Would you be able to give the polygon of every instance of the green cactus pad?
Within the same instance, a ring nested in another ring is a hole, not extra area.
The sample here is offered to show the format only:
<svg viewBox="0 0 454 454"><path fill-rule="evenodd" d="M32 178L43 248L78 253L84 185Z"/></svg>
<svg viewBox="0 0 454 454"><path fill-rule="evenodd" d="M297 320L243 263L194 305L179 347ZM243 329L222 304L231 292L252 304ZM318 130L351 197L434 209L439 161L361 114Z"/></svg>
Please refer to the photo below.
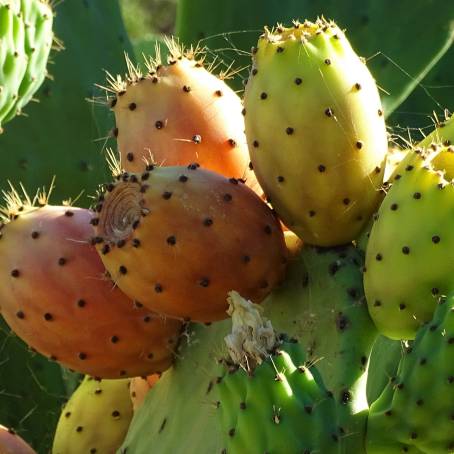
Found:
<svg viewBox="0 0 454 454"><path fill-rule="evenodd" d="M278 27L270 31L266 29L253 53L253 68L246 88L244 101L246 133L254 171L269 200L287 226L307 243L323 246L333 246L348 243L357 236L379 203L379 189L383 181L385 155L387 151L387 138L382 108L376 85L364 62L356 55L342 31L332 22L320 20L314 22L295 23L293 28Z"/></svg>
<svg viewBox="0 0 454 454"><path fill-rule="evenodd" d="M451 227L454 214L454 188L452 182L454 175L454 148L433 146L425 151L417 150L411 151L397 168L393 183L379 210L371 231L366 253L366 271L364 277L365 290L370 314L378 329L382 334L394 339L412 339L420 326L432 318L438 296L447 293L453 288L454 282L451 269L454 258L454 238Z"/></svg>
<svg viewBox="0 0 454 454"><path fill-rule="evenodd" d="M221 420L222 441L224 445L223 452L234 454L251 453L287 454L321 452L328 454L345 452L344 442L351 436L338 421L336 412L338 408L332 392L326 389L321 378L313 364L306 362L305 349L296 340L290 343L278 339L270 321L261 315L263 308L243 299L237 292L231 292L228 299L230 304L229 313L232 318L232 331L225 339L231 357L220 360L224 367L224 372L217 381L219 392L218 412Z"/></svg>
<svg viewBox="0 0 454 454"><path fill-rule="evenodd" d="M322 375L325 385L333 393L338 409L339 424L348 433L356 432L356 436L345 437L345 446L357 454L364 452L363 443L366 422L364 413L368 408L365 392L367 362L376 331L369 317L362 290L361 257L353 246L335 249L322 249L305 247L299 255L290 261L286 280L280 288L275 290L263 304L266 317L270 319L278 332L285 332L290 336L299 339L307 360L315 364ZM177 454L199 453L202 448L208 452L219 452L223 449L221 428L216 416L216 405L219 395L215 377L219 376L219 367L214 359L225 357L226 349L223 340L230 328L230 321L225 321L208 326L192 325L188 334L189 343L179 352L175 366L164 374L149 393L143 406L135 416L123 447L137 454L148 454L147 447L152 446L158 452L170 452Z"/></svg>
<svg viewBox="0 0 454 454"><path fill-rule="evenodd" d="M371 406L367 434L367 454L399 454L403 452L433 454L450 453L454 452L454 434L453 430L454 406L454 296L452 292L448 297L441 297L432 320L418 331L413 345L409 347L400 362L397 375L392 377L382 394Z"/></svg>
<svg viewBox="0 0 454 454"><path fill-rule="evenodd" d="M46 66L53 41L52 27L53 23L53 12L47 0L1 0L0 5L0 131L3 124L12 119L26 105L43 82L46 75Z"/></svg>

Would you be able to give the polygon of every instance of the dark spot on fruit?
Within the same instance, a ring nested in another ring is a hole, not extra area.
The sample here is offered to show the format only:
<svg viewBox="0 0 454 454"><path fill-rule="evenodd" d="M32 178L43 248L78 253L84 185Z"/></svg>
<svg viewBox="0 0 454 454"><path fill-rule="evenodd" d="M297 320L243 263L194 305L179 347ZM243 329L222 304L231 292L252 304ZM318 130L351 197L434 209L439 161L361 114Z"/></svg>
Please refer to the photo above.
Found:
<svg viewBox="0 0 454 454"><path fill-rule="evenodd" d="M221 97L223 94L221 90L216 90L214 93L216 96Z"/></svg>
<svg viewBox="0 0 454 454"><path fill-rule="evenodd" d="M172 196L172 192L166 191L165 191L162 196L165 200L169 200Z"/></svg>
<svg viewBox="0 0 454 454"><path fill-rule="evenodd" d="M260 99L264 100L267 99L268 96L267 93L263 92L260 94Z"/></svg>
<svg viewBox="0 0 454 454"><path fill-rule="evenodd" d="M124 275L127 274L127 269L124 265L120 265L119 270L120 274Z"/></svg>
<svg viewBox="0 0 454 454"><path fill-rule="evenodd" d="M85 360L87 358L87 354L83 352L80 352L78 355L79 359L81 360Z"/></svg>
<svg viewBox="0 0 454 454"><path fill-rule="evenodd" d="M294 79L294 83L297 85L301 85L302 81L302 79L298 77Z"/></svg>
<svg viewBox="0 0 454 454"><path fill-rule="evenodd" d="M126 157L129 162L132 162L134 159L134 154L132 152L128 152L130 153L127 153Z"/></svg>
<svg viewBox="0 0 454 454"><path fill-rule="evenodd" d="M185 93L189 93L191 91L191 87L186 85L184 85L183 88L183 90Z"/></svg>
<svg viewBox="0 0 454 454"><path fill-rule="evenodd" d="M13 269L11 272L11 276L17 278L20 276L20 271L17 269Z"/></svg>
<svg viewBox="0 0 454 454"><path fill-rule="evenodd" d="M277 179L278 182L281 183L285 181L283 180L285 180L283 176L278 176Z"/></svg>
<svg viewBox="0 0 454 454"><path fill-rule="evenodd" d="M350 199L348 198L344 198L343 200L343 204L345 205L349 205L350 203Z"/></svg>
<svg viewBox="0 0 454 454"><path fill-rule="evenodd" d="M266 225L264 229L264 232L269 235L273 234L272 233L272 229L271 226L267 225Z"/></svg>
<svg viewBox="0 0 454 454"><path fill-rule="evenodd" d="M434 244L438 244L440 241L440 236L436 235L432 236L432 241Z"/></svg>
<svg viewBox="0 0 454 454"><path fill-rule="evenodd" d="M294 128L292 127L287 127L286 130L286 134L288 135L292 135L294 132Z"/></svg>
<svg viewBox="0 0 454 454"><path fill-rule="evenodd" d="M158 130L163 128L164 127L164 123L160 120L159 120L155 122L155 128L158 129Z"/></svg>
<svg viewBox="0 0 454 454"><path fill-rule="evenodd" d="M62 257L58 259L58 265L62 266L66 264L67 260L63 257Z"/></svg>
<svg viewBox="0 0 454 454"><path fill-rule="evenodd" d="M400 310L404 310L406 307L407 306L403 303L401 303L400 302L399 307Z"/></svg>
<svg viewBox="0 0 454 454"><path fill-rule="evenodd" d="M205 218L203 221L203 225L207 227L211 226L212 224L213 226L213 220L210 218Z"/></svg>
<svg viewBox="0 0 454 454"><path fill-rule="evenodd" d="M117 241L116 246L119 248L125 247L124 246L126 243L127 242L123 239L121 239Z"/></svg>
<svg viewBox="0 0 454 454"><path fill-rule="evenodd" d="M313 210L310 210L309 213L309 217L314 217L316 214L317 213Z"/></svg>
<svg viewBox="0 0 454 454"><path fill-rule="evenodd" d="M24 319L25 317L25 315L23 311L19 311L16 313L16 317L20 319Z"/></svg>
<svg viewBox="0 0 454 454"><path fill-rule="evenodd" d="M403 254L408 255L410 252L410 248L408 246L404 246L403 248L402 246L402 252Z"/></svg>
<svg viewBox="0 0 454 454"><path fill-rule="evenodd" d="M173 236L169 236L166 241L168 242L166 243L172 246L176 244L176 237L172 235Z"/></svg>
<svg viewBox="0 0 454 454"><path fill-rule="evenodd" d="M154 289L156 293L162 293L163 289L162 285L158 283L156 284L155 285Z"/></svg>
<svg viewBox="0 0 454 454"><path fill-rule="evenodd" d="M318 167L318 171L321 173L325 172L326 168L324 165L320 164Z"/></svg>
<svg viewBox="0 0 454 454"><path fill-rule="evenodd" d="M232 195L227 193L223 195L223 200L227 202L230 202L232 199Z"/></svg>
<svg viewBox="0 0 454 454"><path fill-rule="evenodd" d="M211 281L207 278L202 278L199 282L199 284L200 286L205 288L209 286L210 282Z"/></svg>
<svg viewBox="0 0 454 454"><path fill-rule="evenodd" d="M398 208L398 204L396 203L392 203L394 204L391 204L390 208L392 211L396 211Z"/></svg>
<svg viewBox="0 0 454 454"><path fill-rule="evenodd" d="M363 142L361 141L357 141L356 144L356 148L358 149L362 149L363 147Z"/></svg>
<svg viewBox="0 0 454 454"><path fill-rule="evenodd" d="M79 299L77 302L77 306L81 308L85 307L86 303L86 301L82 299Z"/></svg>
<svg viewBox="0 0 454 454"><path fill-rule="evenodd" d="M327 108L326 110L325 108L325 115L328 117L332 117L333 115L333 110L331 108Z"/></svg>
<svg viewBox="0 0 454 454"><path fill-rule="evenodd" d="M137 107L136 103L132 102L133 103L130 103L128 107L130 109L128 110L134 111Z"/></svg>
<svg viewBox="0 0 454 454"><path fill-rule="evenodd" d="M375 255L377 256L375 257L377 261L381 261L383 257L382 258L382 254L379 253Z"/></svg>

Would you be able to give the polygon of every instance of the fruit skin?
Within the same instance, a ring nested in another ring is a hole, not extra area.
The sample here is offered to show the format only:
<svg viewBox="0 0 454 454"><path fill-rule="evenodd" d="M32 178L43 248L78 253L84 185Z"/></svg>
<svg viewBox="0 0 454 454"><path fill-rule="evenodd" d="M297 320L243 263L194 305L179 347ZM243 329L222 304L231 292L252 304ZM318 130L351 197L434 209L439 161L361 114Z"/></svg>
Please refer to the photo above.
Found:
<svg viewBox="0 0 454 454"><path fill-rule="evenodd" d="M38 352L72 369L100 377L115 378L142 375L163 371L173 363L173 353L181 327L181 322L163 318L135 304L110 282L105 275L105 270L95 248L90 243L94 233L90 221L94 214L88 210L64 206L46 206L40 208L26 207L11 213L12 220L3 227L0 248L0 272L4 280L0 289L1 313L14 332Z"/></svg>
<svg viewBox="0 0 454 454"><path fill-rule="evenodd" d="M415 341L403 354L396 376L391 377L387 386L379 398L372 404L368 421L367 448L368 454L394 453L398 454L402 452L435 454L454 452L454 437L452 429L453 420L454 394L453 388L454 380L454 295L452 291L447 297L440 297L432 320L418 330Z"/></svg>
<svg viewBox="0 0 454 454"><path fill-rule="evenodd" d="M36 451L31 448L20 436L16 434L14 430L9 429L2 425L0 425L0 454L36 454Z"/></svg>
<svg viewBox="0 0 454 454"><path fill-rule="evenodd" d="M111 107L115 115L116 127L114 131L121 157L122 167L129 172L142 172L144 160L166 166L188 165L196 161L204 168L217 172L225 176L245 179L247 185L261 194L255 175L249 167L249 156L245 134L241 99L224 81L205 68L203 62L205 56L201 52L190 50L186 51L174 41L167 40L168 65L161 64L160 51L154 60L147 60L148 73L143 74L129 62L130 72L121 83L116 79L110 81L115 97L111 99Z"/></svg>
<svg viewBox="0 0 454 454"><path fill-rule="evenodd" d="M22 108L27 104L43 82L47 73L46 66L53 40L53 12L49 2L42 0L10 0L0 5L0 21L2 25L0 32L0 85L2 89L0 93L0 132L2 125L12 119L16 114L21 113Z"/></svg>
<svg viewBox="0 0 454 454"><path fill-rule="evenodd" d="M379 203L379 189L382 185L387 147L387 135L377 87L366 66L354 52L343 33L334 23L319 19L316 23L296 23L293 28L278 27L271 31L266 29L253 53L253 68L247 84L244 98L246 134L254 170L269 200L287 227L308 243L321 246L332 246L347 243L355 239Z"/></svg>
<svg viewBox="0 0 454 454"><path fill-rule="evenodd" d="M376 334L365 304L361 302L363 297L361 268L363 264L361 256L352 246L336 249L309 248L305 246L295 260L290 258L284 282L270 294L262 304L265 316L271 320L277 332L285 332L299 340L300 348L304 348L307 361L313 362L322 376L326 388L332 392L339 409L339 423L348 433L350 428L359 428L357 436L345 437L345 447L352 446L348 453L361 453L358 443L364 436L366 425L364 411L367 407L364 385L367 374L367 365L361 357L368 355ZM190 324L177 356L175 366L165 372L150 392L143 406L137 413L122 447L137 454L148 454L147 447L152 446L158 452L166 452L178 454L196 454L202 451L220 453L225 446L221 442L220 420L214 417L219 396L219 389L216 383L220 370L214 359L224 357L227 353L224 338L231 329L230 319L210 325ZM352 397L347 404L340 404L344 388L350 390ZM346 319L348 323L335 323ZM341 311L345 318L339 317ZM181 406L182 399L186 405Z"/></svg>
<svg viewBox="0 0 454 454"><path fill-rule="evenodd" d="M208 322L226 318L226 299L228 291L235 289L254 301L261 302L284 275L287 253L280 224L268 206L239 180L229 179L193 165L186 167L150 167L142 174L125 174L118 177L119 181L109 186L97 206L99 217L95 234L105 242L96 246L116 285L132 298L138 300L151 310L173 317L202 322Z"/></svg>
<svg viewBox="0 0 454 454"><path fill-rule="evenodd" d="M449 227L453 220L454 189L450 182L453 175L454 161L454 148L434 146L423 151L417 149L410 151L396 170L396 177L381 206L371 231L366 252L366 271L364 275L364 283L369 312L380 333L393 339L413 339L418 328L423 324L431 320L438 296L449 292L454 283L450 265L453 260L454 238Z"/></svg>
<svg viewBox="0 0 454 454"><path fill-rule="evenodd" d="M129 394L130 379L108 380L97 380L87 375L63 409L56 430L52 451L52 454L71 454L92 453L113 454L120 446L126 434L133 415L133 409Z"/></svg>

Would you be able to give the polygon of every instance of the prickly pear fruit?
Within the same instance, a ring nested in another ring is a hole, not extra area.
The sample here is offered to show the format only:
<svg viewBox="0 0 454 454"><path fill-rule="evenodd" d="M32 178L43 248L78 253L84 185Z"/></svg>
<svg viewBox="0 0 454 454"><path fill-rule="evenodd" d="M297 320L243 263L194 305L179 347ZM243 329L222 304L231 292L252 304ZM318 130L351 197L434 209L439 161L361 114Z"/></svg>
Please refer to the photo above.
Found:
<svg viewBox="0 0 454 454"><path fill-rule="evenodd" d="M136 412L142 405L148 392L155 384L159 380L160 376L159 374L154 374L147 377L135 377L131 379L130 384L130 394L134 412Z"/></svg>
<svg viewBox="0 0 454 454"><path fill-rule="evenodd" d="M0 3L0 127L20 112L43 82L46 75L46 66L53 40L52 26L53 22L53 14L50 4L47 0L10 0Z"/></svg>
<svg viewBox="0 0 454 454"><path fill-rule="evenodd" d="M103 261L115 282L125 293L153 310L170 316L204 322L214 321L227 317L226 295L232 288L242 292L249 298L259 303L282 278L286 260L286 249L280 224L268 206L239 180L226 178L216 173L191 165L187 167L149 167L143 174L123 174L118 177L119 181L108 185L98 204L99 217L94 220L97 225L97 234L103 241L97 246Z"/></svg>
<svg viewBox="0 0 454 454"><path fill-rule="evenodd" d="M371 406L368 423L367 444L368 454L380 454L384 453L399 454L403 452L418 453L454 453L454 434L452 428L454 416L454 294L452 293L447 297L440 297L432 320L418 330L414 344L408 348L400 362L397 375L391 378L383 393Z"/></svg>
<svg viewBox="0 0 454 454"><path fill-rule="evenodd" d="M52 450L52 454L77 454L86 453L113 454L120 446L126 434L133 415L133 409L129 394L129 379L112 380L99 380L86 376L63 409L57 427Z"/></svg>
<svg viewBox="0 0 454 454"><path fill-rule="evenodd" d="M454 282L451 270L451 264L454 259L454 237L451 232L450 226L453 221L454 189L452 182L454 175L454 148L434 146L423 151L417 149L410 152L397 169L396 177L379 210L370 234L366 254L366 271L364 277L365 292L370 314L379 331L392 339L413 339L419 326L432 319L438 295L446 294L453 288Z"/></svg>
<svg viewBox="0 0 454 454"><path fill-rule="evenodd" d="M385 156L387 151L387 138L383 114L376 85L364 62L356 55L343 33L334 23L319 19L315 22L296 23L290 28L278 27L270 31L266 29L253 53L253 68L246 88L244 101L246 133L253 166L259 182L284 223L307 243L322 246L340 245L352 241L362 229L379 202L379 189L383 181Z"/></svg>
<svg viewBox="0 0 454 454"><path fill-rule="evenodd" d="M278 339L269 321L262 318L260 308L243 299L236 292L231 292L229 299L231 305L229 311L232 316L232 333L225 338L231 358L223 362L229 370L218 381L220 399L218 409L221 419L222 436L225 451L233 454L246 452L256 454L265 452L285 454L300 452L319 452L328 454L345 452L344 439L350 435L338 426L336 404L332 394L326 389L316 368L306 363L305 350L297 343L286 343ZM260 430L254 430L257 424L260 420Z"/></svg>
<svg viewBox="0 0 454 454"><path fill-rule="evenodd" d="M14 332L38 352L75 370L101 377L113 378L145 375L166 370L172 363L181 323L175 320L165 319L143 308L139 302L134 303L125 295L106 277L104 268L94 246L90 245L94 232L89 223L93 216L89 210L62 206L50 206L34 207L29 204L22 204L16 192L16 198L7 210L11 220L2 228L2 239L0 243L0 272L4 279L0 291L0 301L1 313Z"/></svg>
<svg viewBox="0 0 454 454"><path fill-rule="evenodd" d="M129 74L123 79L110 77L110 90L114 92L115 97L111 100L111 106L116 118L116 126L114 133L118 143L123 169L132 172L140 172L143 168L145 160L166 166L187 165L196 161L204 168L215 171L229 177L245 179L248 186L259 192L259 187L254 174L249 167L249 156L244 129L241 100L227 84L203 66L203 53L191 49L186 51L174 41L168 40L168 65L162 65L160 51L154 60L145 61L149 72L144 75L129 62Z"/></svg>
<svg viewBox="0 0 454 454"><path fill-rule="evenodd" d="M5 427L0 424L0 454L36 454L35 450L32 449L20 436L16 434L14 430Z"/></svg>

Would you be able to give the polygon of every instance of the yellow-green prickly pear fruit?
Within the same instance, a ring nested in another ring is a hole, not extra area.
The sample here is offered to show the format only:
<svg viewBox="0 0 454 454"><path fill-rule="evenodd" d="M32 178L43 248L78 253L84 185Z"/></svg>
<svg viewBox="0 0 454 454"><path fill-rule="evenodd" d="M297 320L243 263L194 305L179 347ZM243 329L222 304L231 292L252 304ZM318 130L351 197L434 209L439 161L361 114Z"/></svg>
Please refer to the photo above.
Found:
<svg viewBox="0 0 454 454"><path fill-rule="evenodd" d="M244 102L246 133L253 166L258 179L273 206L285 224L307 243L322 246L338 245L352 241L360 232L379 203L379 189L383 183L384 167L387 150L387 136L381 103L376 85L364 62L355 53L341 30L332 22L320 18L315 22L295 23L290 29L279 26L271 30L266 29L253 52L253 67L246 89Z"/></svg>
<svg viewBox="0 0 454 454"><path fill-rule="evenodd" d="M394 180L375 217L367 246L364 279L364 287L370 314L380 333L393 339L413 339L419 327L432 319L438 297L449 293L454 287L452 268L454 260L454 237L451 227L454 221L454 147L442 147L434 145L425 150L416 149L410 151L396 169Z"/></svg>
<svg viewBox="0 0 454 454"><path fill-rule="evenodd" d="M130 379L108 380L100 380L87 376L63 409L58 423L53 445L52 454L113 454L120 446L127 432L133 413L133 409L129 391Z"/></svg>

